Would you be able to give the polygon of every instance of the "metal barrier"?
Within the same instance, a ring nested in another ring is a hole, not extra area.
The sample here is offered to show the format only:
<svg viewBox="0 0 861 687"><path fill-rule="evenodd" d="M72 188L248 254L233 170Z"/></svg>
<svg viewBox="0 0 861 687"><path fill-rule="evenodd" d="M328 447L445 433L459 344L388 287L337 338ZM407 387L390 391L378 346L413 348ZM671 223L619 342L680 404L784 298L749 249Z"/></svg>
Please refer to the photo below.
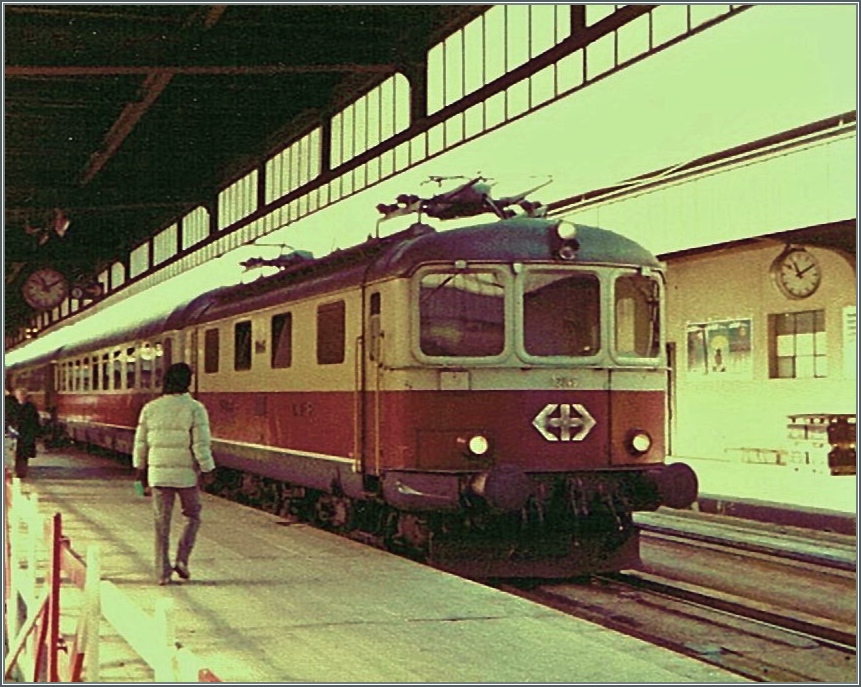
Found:
<svg viewBox="0 0 861 687"><path fill-rule="evenodd" d="M102 579L98 547L89 547L85 561L62 533L62 516L58 512L48 519L40 513L37 495L22 492L20 479L12 478L7 466L4 471L6 542L4 557L6 580L4 594L7 637L11 638L4 664L4 679L14 678L28 682L100 682L100 624L103 618L153 670L155 682L221 682L191 651L176 643L171 601L167 599L158 600L153 617L137 606L111 582ZM79 600L74 633L61 633L61 594L64 598L63 609L75 606L70 601Z"/></svg>
<svg viewBox="0 0 861 687"><path fill-rule="evenodd" d="M807 464L826 466L832 475L856 475L857 469L856 440L856 414L846 414L813 413L789 415L788 437L795 442L799 452Z"/></svg>

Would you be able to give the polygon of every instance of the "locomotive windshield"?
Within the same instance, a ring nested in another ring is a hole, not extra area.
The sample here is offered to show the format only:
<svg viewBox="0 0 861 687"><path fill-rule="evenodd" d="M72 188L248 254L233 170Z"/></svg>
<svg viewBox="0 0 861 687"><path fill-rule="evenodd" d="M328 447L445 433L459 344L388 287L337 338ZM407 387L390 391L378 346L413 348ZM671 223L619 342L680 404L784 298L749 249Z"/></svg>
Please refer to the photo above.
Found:
<svg viewBox="0 0 861 687"><path fill-rule="evenodd" d="M523 302L524 344L527 353L536 356L562 356L571 357L596 355L600 347L600 287L598 277L592 273L564 271L542 271L528 271L525 277Z"/></svg>
<svg viewBox="0 0 861 687"><path fill-rule="evenodd" d="M636 274L617 277L615 284L615 345L617 354L625 357L648 358L658 357L660 352L660 295L658 282L653 278Z"/></svg>
<svg viewBox="0 0 861 687"><path fill-rule="evenodd" d="M613 358L652 361L660 356L660 285L653 276L606 267L582 268L528 266L514 273L490 268L453 269L428 272L419 277L419 345L422 354L431 357L458 358L489 358L503 355L507 341L522 337L522 350L529 358L593 358L612 349ZM511 321L506 323L506 301L520 294Z"/></svg>
<svg viewBox="0 0 861 687"><path fill-rule="evenodd" d="M505 347L505 286L495 272L487 270L465 270L454 272L437 272L428 274L421 278L419 303L420 315L420 345L423 353L430 356L461 357L483 357L500 355Z"/></svg>

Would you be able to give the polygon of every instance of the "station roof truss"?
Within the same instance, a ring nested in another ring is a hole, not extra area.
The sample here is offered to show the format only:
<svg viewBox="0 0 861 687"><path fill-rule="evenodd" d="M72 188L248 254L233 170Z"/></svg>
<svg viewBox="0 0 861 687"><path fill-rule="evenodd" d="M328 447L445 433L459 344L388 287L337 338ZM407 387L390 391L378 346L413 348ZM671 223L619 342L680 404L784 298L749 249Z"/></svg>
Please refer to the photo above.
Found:
<svg viewBox="0 0 861 687"><path fill-rule="evenodd" d="M748 6L593 5L5 5L4 152L6 349L113 296L143 289L262 236L547 105L744 11ZM52 310L34 311L19 295L24 278L43 265L61 270L72 283L100 286L101 297L70 298Z"/></svg>
<svg viewBox="0 0 861 687"><path fill-rule="evenodd" d="M817 145L856 135L857 125L857 111L842 113L694 159L681 164L655 170L607 187L603 187L548 203L548 216L562 216L592 207L608 204L655 191L674 185L694 181L699 178L789 153L794 150ZM834 221L722 243L721 247L768 241L803 244L841 251L849 260L854 260L857 250L857 218L844 218ZM664 260L714 251L714 244L671 252L661 256Z"/></svg>

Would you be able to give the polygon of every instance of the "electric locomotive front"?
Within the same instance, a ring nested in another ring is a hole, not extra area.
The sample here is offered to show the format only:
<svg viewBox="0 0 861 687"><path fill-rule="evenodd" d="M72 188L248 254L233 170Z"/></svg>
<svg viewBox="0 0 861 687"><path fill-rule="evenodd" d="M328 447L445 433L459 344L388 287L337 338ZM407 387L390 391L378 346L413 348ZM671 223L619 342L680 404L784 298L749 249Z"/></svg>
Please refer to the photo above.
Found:
<svg viewBox="0 0 861 687"><path fill-rule="evenodd" d="M385 346L373 369L373 458L365 462L366 473L377 476L385 501L398 511L396 539L424 551L436 566L475 576L565 576L628 567L638 561L638 542L630 513L666 505L685 508L695 499L697 487L694 472L682 465L664 466L667 373L662 328L663 277L661 264L640 245L609 231L543 219L517 218L415 238L393 253L375 271L404 275L407 291L399 301L408 305L392 314L409 319L408 334ZM397 326L391 319L377 327Z"/></svg>

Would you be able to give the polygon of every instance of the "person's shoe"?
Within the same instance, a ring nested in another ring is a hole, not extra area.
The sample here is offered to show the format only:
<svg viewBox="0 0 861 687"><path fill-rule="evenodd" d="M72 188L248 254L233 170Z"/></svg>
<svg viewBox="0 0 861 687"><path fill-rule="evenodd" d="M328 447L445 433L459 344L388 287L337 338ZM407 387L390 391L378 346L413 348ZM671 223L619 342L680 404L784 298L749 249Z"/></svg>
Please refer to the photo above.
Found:
<svg viewBox="0 0 861 687"><path fill-rule="evenodd" d="M184 580L190 579L190 572L187 565L178 561L174 567L175 572Z"/></svg>
<svg viewBox="0 0 861 687"><path fill-rule="evenodd" d="M168 575L166 576L162 576L158 581L158 585L161 586L165 586L170 584L171 582L171 577L172 576Z"/></svg>

